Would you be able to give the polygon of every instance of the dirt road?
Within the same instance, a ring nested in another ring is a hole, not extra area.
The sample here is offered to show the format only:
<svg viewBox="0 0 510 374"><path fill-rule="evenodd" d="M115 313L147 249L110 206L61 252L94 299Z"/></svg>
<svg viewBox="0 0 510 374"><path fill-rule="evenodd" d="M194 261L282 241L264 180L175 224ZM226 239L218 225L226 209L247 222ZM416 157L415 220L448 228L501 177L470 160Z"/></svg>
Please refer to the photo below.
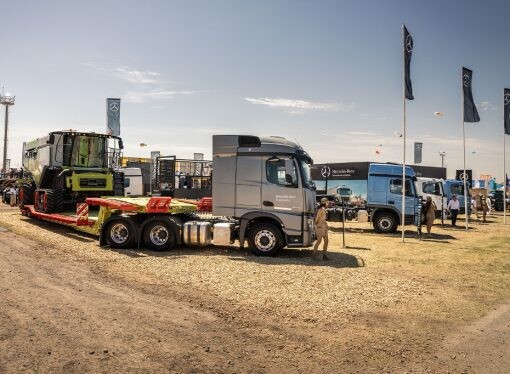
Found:
<svg viewBox="0 0 510 374"><path fill-rule="evenodd" d="M291 369L293 364L288 362L293 354L292 345L300 346L299 337L286 334L285 342L278 338L278 327L272 327L270 322L259 326L256 320L236 320L194 306L174 295L173 289L154 287L148 279L135 283L99 273L88 263L70 261L63 263L60 259L46 253L41 245L8 232L1 232L0 237L0 372L18 372L22 370L42 372L105 372L124 371L141 372L158 371L181 372L263 372L269 369L285 372ZM311 359L303 368L319 370L318 363ZM192 290L186 290L192 300L208 300L204 295L192 295Z"/></svg>
<svg viewBox="0 0 510 374"><path fill-rule="evenodd" d="M356 258L339 252L331 253L339 262L325 266L311 263L306 252L293 252L274 259L258 259L239 251L227 252L226 256L213 255L206 250L198 253L188 249L179 249L166 256L146 256L140 251L113 252L98 247L94 238L76 236L72 230L49 224L36 225L10 210L5 212L0 229L0 372L143 372L272 373L463 372L510 373L510 303L491 304L493 311L474 321L468 318L463 322L448 315L475 315L473 298L486 289L476 289L469 272L461 271L469 262L455 269L455 262L474 251L468 247L458 258L459 245L446 252L424 252L417 244L386 254L376 248L362 256L370 263L366 268L350 262ZM242 273L235 275L224 273L229 269L253 273L266 289L258 291L260 284L245 285ZM299 274L328 292L315 295L299 293L308 283L300 283ZM341 313L321 315L321 301L326 304L325 297L333 298ZM489 269L495 268L503 278L509 269L505 262L484 264ZM292 299L292 304L274 304L293 295L300 295L304 300ZM186 267L194 267L194 274L171 274ZM235 286L251 290L241 300ZM337 279L345 288L335 289L330 281ZM496 249L506 259L507 251L499 243ZM426 274L437 267L439 271L432 280ZM303 309L303 316L294 313L293 304ZM450 262L443 273L440 267L446 257ZM267 294L267 289L279 290L281 296ZM221 293L221 287L232 287L229 293ZM349 315L350 307L357 303L357 309ZM393 253L409 256L399 260ZM371 299L378 302L369 309ZM268 283L279 278L280 284ZM448 293L439 292L447 286ZM309 318L315 312L319 318ZM485 259L490 252L482 252ZM430 262L436 256L439 262Z"/></svg>

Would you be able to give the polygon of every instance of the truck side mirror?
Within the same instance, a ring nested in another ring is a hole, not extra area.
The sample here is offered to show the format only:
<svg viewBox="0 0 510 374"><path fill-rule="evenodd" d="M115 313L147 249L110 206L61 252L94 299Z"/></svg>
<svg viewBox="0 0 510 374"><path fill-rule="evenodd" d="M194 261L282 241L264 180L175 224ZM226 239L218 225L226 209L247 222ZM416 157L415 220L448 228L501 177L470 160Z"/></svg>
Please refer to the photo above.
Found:
<svg viewBox="0 0 510 374"><path fill-rule="evenodd" d="M55 138L54 134L50 134L49 138L46 143L48 144L52 144L50 145L54 144Z"/></svg>
<svg viewBox="0 0 510 374"><path fill-rule="evenodd" d="M295 175L295 171L293 159L291 159L287 158L286 160L285 158L285 176L286 184L290 185L294 185L298 182L294 180L293 175Z"/></svg>
<svg viewBox="0 0 510 374"><path fill-rule="evenodd" d="M120 138L119 140L119 148L120 150L124 149L123 142Z"/></svg>

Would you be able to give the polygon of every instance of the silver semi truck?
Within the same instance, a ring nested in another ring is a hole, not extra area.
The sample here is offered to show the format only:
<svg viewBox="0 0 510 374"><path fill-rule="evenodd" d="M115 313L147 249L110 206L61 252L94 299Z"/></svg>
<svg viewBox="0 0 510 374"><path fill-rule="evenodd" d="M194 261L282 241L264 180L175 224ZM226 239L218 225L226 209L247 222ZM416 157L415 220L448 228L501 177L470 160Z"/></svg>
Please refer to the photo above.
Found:
<svg viewBox="0 0 510 374"><path fill-rule="evenodd" d="M284 247L306 247L312 244L314 237L315 189L310 177L311 158L299 145L279 137L260 138L255 136L219 135L213 137L213 198L204 198L198 202L169 197L124 197L116 196L88 197L73 209L56 212L44 212L28 202L20 204L21 213L27 216L72 227L79 231L99 236L99 244L121 249L145 247L157 251L169 250L177 245L202 246L211 244L220 246L231 245L237 240L242 248L246 242L256 255L274 255Z"/></svg>

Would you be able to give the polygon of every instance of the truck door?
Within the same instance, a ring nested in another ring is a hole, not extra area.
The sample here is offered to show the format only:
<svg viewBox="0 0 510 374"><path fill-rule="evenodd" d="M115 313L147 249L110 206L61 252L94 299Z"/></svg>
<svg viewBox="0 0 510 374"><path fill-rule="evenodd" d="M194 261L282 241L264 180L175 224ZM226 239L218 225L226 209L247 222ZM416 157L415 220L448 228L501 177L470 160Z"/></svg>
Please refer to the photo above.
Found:
<svg viewBox="0 0 510 374"><path fill-rule="evenodd" d="M287 235L300 235L300 231L296 228L301 228L304 198L296 160L292 157L284 156L278 157L266 157L263 162L262 193L262 210L266 212L270 212L279 218L285 227L296 229L293 231L289 229L284 229Z"/></svg>
<svg viewBox="0 0 510 374"><path fill-rule="evenodd" d="M387 196L387 203L390 205L394 205L401 213L402 205L402 179L396 178L388 178L389 186ZM415 212L415 208L416 202L415 192L412 184L410 180L406 179L405 185L406 189L406 208L405 215L410 215L414 216Z"/></svg>
<svg viewBox="0 0 510 374"><path fill-rule="evenodd" d="M422 181L423 185L422 189L424 194L431 197L436 206L439 212L442 208L446 210L446 205L445 201L442 201L443 197L443 192L442 183L439 181L430 181L428 182L423 182Z"/></svg>

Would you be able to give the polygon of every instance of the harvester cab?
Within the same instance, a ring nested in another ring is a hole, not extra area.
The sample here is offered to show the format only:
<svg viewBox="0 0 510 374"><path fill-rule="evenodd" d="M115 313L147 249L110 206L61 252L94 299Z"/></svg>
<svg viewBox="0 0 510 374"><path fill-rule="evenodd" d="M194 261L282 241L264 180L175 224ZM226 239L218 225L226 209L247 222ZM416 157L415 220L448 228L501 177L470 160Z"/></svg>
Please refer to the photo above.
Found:
<svg viewBox="0 0 510 374"><path fill-rule="evenodd" d="M84 201L88 197L111 196L124 196L123 174L118 171L121 151L123 147L122 140L114 136L89 132L79 132L70 130L52 132L45 136L23 144L23 167L28 173L28 177L22 184L20 191L20 203L24 205L34 205L36 210L48 213L58 212Z"/></svg>

